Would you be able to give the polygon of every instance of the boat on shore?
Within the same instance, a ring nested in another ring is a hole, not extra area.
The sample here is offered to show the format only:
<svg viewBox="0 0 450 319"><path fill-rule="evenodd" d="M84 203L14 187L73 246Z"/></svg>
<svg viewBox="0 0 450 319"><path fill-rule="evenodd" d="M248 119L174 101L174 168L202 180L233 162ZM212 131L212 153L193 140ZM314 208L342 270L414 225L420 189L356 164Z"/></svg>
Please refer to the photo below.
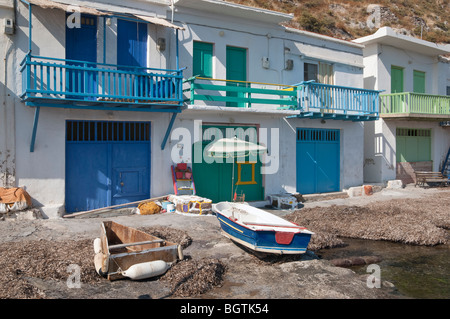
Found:
<svg viewBox="0 0 450 319"><path fill-rule="evenodd" d="M139 230L109 221L104 221L101 225L101 237L94 239L94 251L95 255L94 260L95 269L99 275L112 281L117 279L128 278L135 280L139 280L162 275L176 262L183 259L182 247L175 243L167 241L151 235Z"/></svg>
<svg viewBox="0 0 450 319"><path fill-rule="evenodd" d="M265 211L245 204L228 202L221 202L213 205L213 209L220 223L224 235L233 241L257 252L276 254L300 254L305 253L310 240L313 233L305 228Z"/></svg>

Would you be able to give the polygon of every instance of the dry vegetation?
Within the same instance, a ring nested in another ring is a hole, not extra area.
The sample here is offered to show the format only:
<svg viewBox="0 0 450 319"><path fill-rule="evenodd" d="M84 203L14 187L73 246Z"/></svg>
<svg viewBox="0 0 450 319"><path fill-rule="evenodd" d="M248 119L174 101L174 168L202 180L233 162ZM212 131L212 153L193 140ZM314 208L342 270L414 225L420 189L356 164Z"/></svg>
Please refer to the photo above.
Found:
<svg viewBox="0 0 450 319"><path fill-rule="evenodd" d="M381 26L388 26L400 30L404 33L412 36L419 37L432 42L441 42L450 43L450 3L445 0L394 0L390 1L386 0L375 1L365 0L343 0L339 1L323 0L228 0L228 1L251 6L288 13L293 13L295 18L288 24L292 27L349 40L374 33L376 30L368 27L366 22L371 13L366 11L369 4L377 4L381 6Z"/></svg>
<svg viewBox="0 0 450 319"><path fill-rule="evenodd" d="M37 278L41 280L52 280L66 282L68 275L68 265L75 264L81 267L82 283L95 285L106 280L97 274L93 266L94 253L92 240L67 241L63 242L40 240L38 241L14 242L0 244L0 269L0 299L37 299L48 298L45 292L31 283L29 279ZM188 258L176 264L164 275L160 279L167 283L171 289L171 295L184 297L197 295L205 292L215 286L220 285L226 268L224 264L215 259L203 259L198 261ZM184 231L165 227L144 227L139 230L179 244L185 249L192 243L192 239Z"/></svg>
<svg viewBox="0 0 450 319"><path fill-rule="evenodd" d="M447 190L432 197L425 197L418 200L404 199L393 200L384 202L379 202L370 206L339 206L308 208L299 210L287 216L287 219L306 227L316 233L312 238L308 249L315 250L342 245L342 237L376 240L384 240L408 244L423 245L431 245L446 244L450 242L448 229L450 229L450 194Z"/></svg>

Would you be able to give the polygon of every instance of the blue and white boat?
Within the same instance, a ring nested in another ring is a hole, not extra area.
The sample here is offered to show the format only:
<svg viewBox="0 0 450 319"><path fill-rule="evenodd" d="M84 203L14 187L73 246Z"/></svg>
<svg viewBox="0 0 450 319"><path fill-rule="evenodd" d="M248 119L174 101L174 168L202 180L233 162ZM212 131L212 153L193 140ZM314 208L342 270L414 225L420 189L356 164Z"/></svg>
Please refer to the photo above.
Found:
<svg viewBox="0 0 450 319"><path fill-rule="evenodd" d="M213 205L213 210L216 214L225 236L229 238L233 241L257 252L276 254L300 254L305 253L311 237L314 233L305 228L265 211L245 204L226 202L221 202Z"/></svg>

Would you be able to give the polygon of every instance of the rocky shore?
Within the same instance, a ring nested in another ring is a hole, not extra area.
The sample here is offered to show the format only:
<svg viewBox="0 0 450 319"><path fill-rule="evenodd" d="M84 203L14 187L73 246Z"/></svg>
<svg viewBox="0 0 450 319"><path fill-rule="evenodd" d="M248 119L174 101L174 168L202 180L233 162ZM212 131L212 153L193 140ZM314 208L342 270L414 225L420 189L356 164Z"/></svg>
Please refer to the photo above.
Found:
<svg viewBox="0 0 450 319"><path fill-rule="evenodd" d="M437 245L448 241L448 232L439 230L448 229L450 197L450 189L413 190L402 189L393 191L386 190L364 198L342 199L304 203L304 207L296 211L271 211L309 228L317 234L306 254L298 256L266 257L256 256L221 235L219 223L214 216L187 216L175 214L101 216L93 218L75 219L6 218L0 222L0 266L3 270L0 274L0 299L57 299L61 298L92 299L117 298L124 299L147 298L158 299L187 298L230 299L250 298L273 299L285 298L292 299L361 299L400 298L391 283L383 282L379 288L371 288L367 281L370 274L362 276L343 266L350 261L332 262L320 259L314 252L318 249L345 244L345 237L364 238L374 240L388 240L425 245ZM92 241L100 234L100 223L104 220L113 220L122 224L140 229L183 245L185 258L161 277L142 281L122 280L111 282L99 277L94 271ZM81 269L81 286L77 288L69 287L70 265L78 265ZM378 262L371 256L362 256L361 260L353 261L367 264Z"/></svg>

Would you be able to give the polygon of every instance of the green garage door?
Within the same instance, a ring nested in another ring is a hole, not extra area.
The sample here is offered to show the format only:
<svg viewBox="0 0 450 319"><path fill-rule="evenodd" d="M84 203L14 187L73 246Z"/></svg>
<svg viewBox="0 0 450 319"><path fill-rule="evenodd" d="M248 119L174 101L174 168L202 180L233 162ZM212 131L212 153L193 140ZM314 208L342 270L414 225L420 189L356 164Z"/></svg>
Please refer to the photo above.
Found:
<svg viewBox="0 0 450 319"><path fill-rule="evenodd" d="M401 128L397 128L396 147L397 158L397 162L412 162L431 161L431 129L417 129Z"/></svg>
<svg viewBox="0 0 450 319"><path fill-rule="evenodd" d="M263 180L261 172L262 163L258 157L256 162L251 162L247 156L243 161L235 159L233 163L229 163L224 159L222 163L215 161L211 158L205 158L204 149L212 142L222 137L231 137L236 135L240 139L253 141L256 136L256 127L213 126L203 126L203 141L197 142L199 144L193 146L193 172L196 190L196 195L208 198L215 202L233 200L234 192L238 195L245 194L245 201L256 201L264 199L264 195ZM199 154L196 154L196 147L201 148L202 156L198 159ZM234 132L233 135L227 135L226 129L230 129ZM234 170L234 183L232 183Z"/></svg>

